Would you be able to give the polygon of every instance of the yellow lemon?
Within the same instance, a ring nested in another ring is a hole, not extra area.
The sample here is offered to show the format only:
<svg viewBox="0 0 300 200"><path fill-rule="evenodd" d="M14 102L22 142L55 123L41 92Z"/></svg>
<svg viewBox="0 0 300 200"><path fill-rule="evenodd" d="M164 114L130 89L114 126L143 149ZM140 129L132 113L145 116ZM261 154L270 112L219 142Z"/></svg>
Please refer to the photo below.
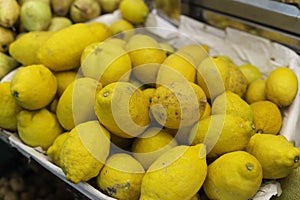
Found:
<svg viewBox="0 0 300 200"><path fill-rule="evenodd" d="M253 81L248 85L245 95L245 98L246 102L250 104L259 101L263 101L267 99L265 91L266 81L267 80L257 79Z"/></svg>
<svg viewBox="0 0 300 200"><path fill-rule="evenodd" d="M53 34L53 32L49 31L32 31L25 33L20 37L10 44L9 49L9 54L24 66L29 65L35 64L39 64L39 61L37 57L37 51L44 42L50 38Z"/></svg>
<svg viewBox="0 0 300 200"><path fill-rule="evenodd" d="M10 90L16 101L20 106L24 108L29 110L33 110L40 109L48 105L54 98L57 91L57 82L55 77L49 69L43 65L32 65L24 67L20 67L13 77L12 77Z"/></svg>
<svg viewBox="0 0 300 200"><path fill-rule="evenodd" d="M113 37L109 38L104 41L109 42L110 42L115 44L123 48L124 49L125 49L126 43L126 41L122 39L118 38L114 38Z"/></svg>
<svg viewBox="0 0 300 200"><path fill-rule="evenodd" d="M92 120L96 120L97 118L94 111L94 101L97 91L103 87L96 80L89 78L85 77L83 78L79 78L75 80L70 84L67 87L59 99L57 105L56 114L58 119L60 123L64 128L66 130L70 130L74 128L78 124L88 121Z"/></svg>
<svg viewBox="0 0 300 200"><path fill-rule="evenodd" d="M145 172L143 167L136 159L129 155L124 153L117 153L110 156L107 160L103 168L97 178L97 184L101 190L110 196L122 200L138 200L140 195L141 182Z"/></svg>
<svg viewBox="0 0 300 200"><path fill-rule="evenodd" d="M149 87L150 88L143 89L142 91L147 98L148 98L150 104L152 102L152 98L155 93L156 89L157 88L153 88Z"/></svg>
<svg viewBox="0 0 300 200"><path fill-rule="evenodd" d="M134 140L132 146L132 151L134 156L143 166L146 169L161 155L170 149L178 145L175 138L165 130L157 127L152 127L148 129L144 132L144 133Z"/></svg>
<svg viewBox="0 0 300 200"><path fill-rule="evenodd" d="M226 92L216 97L212 104L212 114L228 114L236 116L238 116L244 119L244 120L253 121L253 113L251 109L249 104L243 100L240 96L230 91L226 91Z"/></svg>
<svg viewBox="0 0 300 200"><path fill-rule="evenodd" d="M219 114L217 115L212 115L208 117L201 120L192 127L189 134L189 142L193 145L203 143L207 146L208 157L216 157L232 151L244 150L246 148L249 141L252 135L254 134L253 125L250 121L245 120L239 117L225 114Z"/></svg>
<svg viewBox="0 0 300 200"><path fill-rule="evenodd" d="M89 77L101 82L102 85L105 86L112 82L123 81L128 81L130 76L132 66L130 58L127 52L123 48L116 44L109 42L104 41L93 47L93 49L86 57L82 62L81 69L85 77Z"/></svg>
<svg viewBox="0 0 300 200"><path fill-rule="evenodd" d="M165 153L155 160L146 172L142 181L141 192L140 200L153 200L157 199L166 200L180 200L185 199L189 200L196 194L201 187L206 177L207 172L206 155L205 145L201 144L193 146L185 146L183 145L174 147Z"/></svg>
<svg viewBox="0 0 300 200"><path fill-rule="evenodd" d="M74 71L69 71L71 70L67 71L55 72L54 75L57 81L57 92L56 96L59 97L60 97L69 84L71 84L75 79L77 75L78 74Z"/></svg>
<svg viewBox="0 0 300 200"><path fill-rule="evenodd" d="M50 147L58 135L62 133L64 129L60 125L58 121L56 115L44 108L43 109L34 111L30 111L24 110L19 113L17 117L18 122L17 123L18 130L18 134L22 141L26 144L32 147L37 147L39 146L46 150Z"/></svg>
<svg viewBox="0 0 300 200"><path fill-rule="evenodd" d="M149 10L147 6L143 0L122 0L119 5L119 8L123 18L134 24L139 24L144 23L149 13Z"/></svg>
<svg viewBox="0 0 300 200"><path fill-rule="evenodd" d="M262 181L262 176L263 172L262 167L258 160L250 154L244 151L236 151L234 152L227 153L221 156L211 163L208 167L207 173L207 177L203 185L205 193L209 199L236 200L247 200L254 196L258 190Z"/></svg>
<svg viewBox="0 0 300 200"><path fill-rule="evenodd" d="M115 21L110 25L110 28L112 32L113 35L124 32L125 31L135 30L134 29L134 25L132 24L128 21L124 19L120 19ZM135 31L131 32L134 33L134 32Z"/></svg>
<svg viewBox="0 0 300 200"><path fill-rule="evenodd" d="M94 177L98 175L106 160L109 154L110 144L110 134L104 127L100 125L98 121L90 121L79 124L69 132L61 149L60 157L60 161L61 167L66 176L66 179L72 182L77 184L81 181L87 181Z"/></svg>
<svg viewBox="0 0 300 200"><path fill-rule="evenodd" d="M88 25L88 26L93 34L93 36L95 36L96 37L98 42L104 41L106 39L112 36L112 32L109 26L104 23L100 22L91 22L86 24Z"/></svg>
<svg viewBox="0 0 300 200"><path fill-rule="evenodd" d="M64 71L78 68L80 65L80 57L82 52L86 46L95 42L100 42L98 38L92 31L88 24L77 23L69 26L65 28L53 33L40 47L37 51L37 57L42 65L43 64L49 68L54 71Z"/></svg>
<svg viewBox="0 0 300 200"><path fill-rule="evenodd" d="M136 136L142 133L148 126L150 122L149 111L149 103L148 98L144 95L142 91L132 84L128 82L115 82L109 84L104 87L96 94L95 107L95 111L99 121L111 132L121 137L127 138L131 138Z"/></svg>
<svg viewBox="0 0 300 200"><path fill-rule="evenodd" d="M278 179L283 178L289 175L292 171L300 166L300 149L296 147L283 136L282 135L262 134L256 134L252 136L246 150L251 154L256 157L262 166L263 172L263 178L268 179Z"/></svg>
<svg viewBox="0 0 300 200"><path fill-rule="evenodd" d="M10 82L3 82L1 83L0 84L0 92L1 96L0 103L0 127L11 131L16 131L17 129L17 116L18 114L22 109L23 108L18 105L13 97L10 92Z"/></svg>
<svg viewBox="0 0 300 200"><path fill-rule="evenodd" d="M60 159L60 155L61 149L67 137L69 132L65 132L57 136L52 145L48 148L46 152L49 157L51 157L52 161L58 166L61 166Z"/></svg>
<svg viewBox="0 0 300 200"><path fill-rule="evenodd" d="M209 57L208 52L208 50L203 45L195 44L189 44L191 45L186 45L178 49L178 51L183 51L192 56L195 62L195 66L198 66L205 58Z"/></svg>
<svg viewBox="0 0 300 200"><path fill-rule="evenodd" d="M249 63L245 63L247 64L243 64L239 66L239 68L244 75L247 79L248 83L252 83L251 82L262 77L262 73L260 72L259 68Z"/></svg>
<svg viewBox="0 0 300 200"><path fill-rule="evenodd" d="M210 116L212 111L211 110L211 106L207 101L206 104L205 109L200 119L203 119L209 116Z"/></svg>
<svg viewBox="0 0 300 200"><path fill-rule="evenodd" d="M185 81L186 82L172 82L166 85L158 87L153 95L152 100L150 106L151 113L156 121L160 124L168 128L177 129L181 127L189 126L196 122L202 116L205 109L206 104L207 100L204 92L199 86L194 83Z"/></svg>
<svg viewBox="0 0 300 200"><path fill-rule="evenodd" d="M266 82L266 93L267 99L273 102L279 106L286 106L290 105L293 101L297 93L298 89L298 80L296 74L290 69L286 67L279 67L271 72L268 76Z"/></svg>
<svg viewBox="0 0 300 200"><path fill-rule="evenodd" d="M277 105L273 103L270 101L258 101L251 104L250 105L251 109L253 112L253 124L254 122L256 132L259 133L274 134L274 135L278 134L281 128L282 124L282 118L281 113Z"/></svg>
<svg viewBox="0 0 300 200"><path fill-rule="evenodd" d="M247 89L248 84L248 80L247 79L240 69L234 64L229 62L228 64L227 62L227 66L229 73L228 84L226 89L233 92L237 94L241 97L243 97Z"/></svg>

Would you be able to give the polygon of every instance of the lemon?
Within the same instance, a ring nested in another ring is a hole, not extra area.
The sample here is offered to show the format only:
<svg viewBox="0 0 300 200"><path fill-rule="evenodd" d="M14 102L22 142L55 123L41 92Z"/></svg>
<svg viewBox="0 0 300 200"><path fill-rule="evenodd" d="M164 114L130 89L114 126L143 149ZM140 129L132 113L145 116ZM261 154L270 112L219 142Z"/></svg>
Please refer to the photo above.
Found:
<svg viewBox="0 0 300 200"><path fill-rule="evenodd" d="M266 81L267 80L257 79L253 81L248 85L245 95L245 98L246 102L250 104L259 101L263 101L267 99L265 91Z"/></svg>
<svg viewBox="0 0 300 200"><path fill-rule="evenodd" d="M56 114L58 119L60 123L64 128L66 130L70 130L74 128L78 124L88 121L92 120L96 120L97 118L94 111L94 101L96 92L102 88L102 85L95 80L90 78L85 77L83 78L79 78L75 80L70 84L67 87L59 99L57 105Z"/></svg>
<svg viewBox="0 0 300 200"><path fill-rule="evenodd" d="M150 107L151 113L156 121L160 124L168 128L177 129L181 127L189 126L196 122L202 116L205 109L206 104L207 100L204 92L199 86L194 83L185 81L187 82L172 82L167 85L158 87L153 95L152 100Z"/></svg>
<svg viewBox="0 0 300 200"><path fill-rule="evenodd" d="M244 151L236 151L234 152L226 153L218 158L209 165L207 171L207 177L203 185L205 193L209 199L236 200L247 200L254 196L258 190L262 181L262 174L263 172L262 167L259 162L255 157L248 153Z"/></svg>
<svg viewBox="0 0 300 200"><path fill-rule="evenodd" d="M96 37L98 42L99 42L103 41L112 36L112 32L109 26L104 23L100 22L91 22L86 24L88 25L88 26L93 34L93 36L95 36Z"/></svg>
<svg viewBox="0 0 300 200"><path fill-rule="evenodd" d="M109 38L104 41L109 42L110 42L115 44L123 48L124 49L125 49L126 43L127 42L123 39L117 38L110 37L112 38Z"/></svg>
<svg viewBox="0 0 300 200"><path fill-rule="evenodd" d="M53 34L53 32L49 31L32 31L24 33L21 37L20 37L11 43L9 47L9 54L15 59L23 65L25 66L35 64L39 64L39 61L37 57L37 51L44 42L50 38Z"/></svg>
<svg viewBox="0 0 300 200"><path fill-rule="evenodd" d="M165 153L155 160L146 172L142 181L141 192L140 200L152 200L156 199L167 200L180 200L185 199L189 200L196 194L201 187L206 177L207 172L206 155L205 145L201 144L193 146L187 146L183 145L174 147Z"/></svg>
<svg viewBox="0 0 300 200"><path fill-rule="evenodd" d="M134 24L139 24L144 23L149 13L149 10L147 6L143 0L122 0L119 5L119 7L122 17L130 22Z"/></svg>
<svg viewBox="0 0 300 200"><path fill-rule="evenodd" d="M150 104L152 102L152 98L155 93L156 89L157 88L150 88L152 87L144 89L142 91L147 98L148 98Z"/></svg>
<svg viewBox="0 0 300 200"><path fill-rule="evenodd" d="M44 108L43 109L34 111L30 111L24 110L19 113L17 117L17 121L18 134L21 140L26 144L32 147L37 147L39 146L46 150L50 147L58 135L62 133L64 129L60 125L58 121L56 115Z"/></svg>
<svg viewBox="0 0 300 200"><path fill-rule="evenodd" d="M240 96L230 91L226 91L226 92L220 95L216 98L215 99L212 104L212 114L228 114L236 116L238 116L244 119L244 120L253 121L253 113L251 109L249 104L243 100Z"/></svg>
<svg viewBox="0 0 300 200"><path fill-rule="evenodd" d="M253 125L250 121L245 120L239 117L226 114L219 114L215 115L212 115L208 117L201 120L192 127L189 134L189 140L192 145L203 143L207 146L208 157L216 157L222 155L226 153L245 149L252 135L254 134Z"/></svg>
<svg viewBox="0 0 300 200"><path fill-rule="evenodd" d="M254 122L256 132L259 133L274 134L274 135L278 134L281 128L282 124L282 118L281 113L277 105L269 101L259 101L251 104L250 105L251 108L253 112L253 124Z"/></svg>
<svg viewBox="0 0 300 200"><path fill-rule="evenodd" d="M164 52L160 47L157 41L153 38L147 35L143 34L135 34L134 36L130 37L125 47L130 57L132 64L133 68L141 65L152 64L158 64L162 63L165 59L166 58L166 54Z"/></svg>
<svg viewBox="0 0 300 200"><path fill-rule="evenodd" d="M254 65L249 63L246 63L241 65L240 64L239 68L247 79L248 83L252 83L251 82L262 77L262 73L260 72L259 68Z"/></svg>
<svg viewBox="0 0 300 200"><path fill-rule="evenodd" d="M95 111L99 121L111 132L116 135L122 137L127 138L131 138L136 136L143 132L148 126L150 122L149 111L149 102L147 98L142 91L132 84L128 82L115 82L109 84L104 87L96 94L95 107Z"/></svg>
<svg viewBox="0 0 300 200"><path fill-rule="evenodd" d="M279 106L286 106L290 105L293 101L297 93L298 89L298 80L296 74L290 69L286 67L279 67L272 71L268 76L266 82L266 95L268 100L270 100Z"/></svg>
<svg viewBox="0 0 300 200"><path fill-rule="evenodd" d="M109 42L104 41L95 46L93 50L89 53L83 61L81 68L84 76L92 78L100 82L104 87L110 83L120 81L128 81L130 76L132 66L130 58L127 52L123 48L116 44Z"/></svg>
<svg viewBox="0 0 300 200"><path fill-rule="evenodd" d="M49 69L43 65L32 65L24 67L20 67L13 77L12 77L10 90L16 101L20 106L24 108L29 110L33 110L40 109L48 105L54 98L57 91L57 82L55 77Z"/></svg>
<svg viewBox="0 0 300 200"><path fill-rule="evenodd" d="M124 19L120 19L115 21L110 25L110 28L112 32L113 35L127 31L133 30L132 34L133 32L134 34L134 25L132 24L128 21Z"/></svg>
<svg viewBox="0 0 300 200"><path fill-rule="evenodd" d="M140 163L136 159L129 155L124 153L118 153L110 156L104 166L97 178L97 184L99 188L110 196L122 200L138 200L140 195L140 191L142 179L144 175L144 169Z"/></svg>
<svg viewBox="0 0 300 200"><path fill-rule="evenodd" d="M60 97L69 84L71 84L75 79L77 75L78 74L74 71L69 71L71 70L67 71L55 72L54 75L57 81L57 92L56 96L59 97Z"/></svg>
<svg viewBox="0 0 300 200"><path fill-rule="evenodd" d="M49 157L51 157L52 161L58 166L61 166L60 159L60 155L61 149L67 137L69 132L65 132L57 136L52 145L48 148L46 152Z"/></svg>
<svg viewBox="0 0 300 200"><path fill-rule="evenodd" d="M80 65L80 57L82 52L85 47L92 43L96 42L100 42L97 35L92 32L92 28L85 24L80 23L76 23L69 26L65 28L55 32L43 43L37 51L37 57L41 64L43 64L49 68L54 71L64 71L73 69L77 69Z"/></svg>
<svg viewBox="0 0 300 200"><path fill-rule="evenodd" d="M229 72L228 85L226 88L228 90L233 92L237 94L241 97L243 97L247 89L248 84L248 80L247 79L242 72L236 65L229 62L228 61L227 66Z"/></svg>
<svg viewBox="0 0 300 200"><path fill-rule="evenodd" d="M178 49L178 51L182 51L187 53L188 54L192 56L195 62L195 66L198 66L205 58L209 57L208 52L208 51L203 45L195 44L188 44L190 45L186 45Z"/></svg>
<svg viewBox="0 0 300 200"><path fill-rule="evenodd" d="M17 129L17 116L18 114L22 109L23 108L18 105L13 97L10 92L10 82L3 82L1 83L0 84L0 92L1 96L0 103L0 127L11 131L16 131Z"/></svg>
<svg viewBox="0 0 300 200"><path fill-rule="evenodd" d="M159 127L152 127L148 129L144 132L144 133L134 140L132 146L132 151L134 156L143 166L146 169L161 155L165 152L174 147L178 145L176 141L171 134L169 134L166 130L158 128Z"/></svg>
<svg viewBox="0 0 300 200"><path fill-rule="evenodd" d="M261 164L263 169L263 179L278 179L283 178L289 175L292 171L300 166L300 149L296 147L283 136L282 135L262 134L256 134L251 137L250 141L247 147L247 151L251 154L256 157Z"/></svg>
<svg viewBox="0 0 300 200"><path fill-rule="evenodd" d="M87 181L94 177L98 175L104 164L108 156L110 147L110 134L105 128L100 125L98 121L90 121L79 124L69 132L67 137L61 149L60 157L60 161L61 167L66 176L66 179L72 182L77 184L81 181Z"/></svg>
<svg viewBox="0 0 300 200"><path fill-rule="evenodd" d="M212 109L211 111L211 106L207 101L206 104L205 109L200 119L203 119L211 115Z"/></svg>
<svg viewBox="0 0 300 200"><path fill-rule="evenodd" d="M55 97L52 101L46 108L51 112L56 114L56 112L58 101L58 97Z"/></svg>
<svg viewBox="0 0 300 200"><path fill-rule="evenodd" d="M92 52L93 52L99 43L100 42L97 42L90 44L85 47L82 52L80 58L80 64L82 65L87 56Z"/></svg>

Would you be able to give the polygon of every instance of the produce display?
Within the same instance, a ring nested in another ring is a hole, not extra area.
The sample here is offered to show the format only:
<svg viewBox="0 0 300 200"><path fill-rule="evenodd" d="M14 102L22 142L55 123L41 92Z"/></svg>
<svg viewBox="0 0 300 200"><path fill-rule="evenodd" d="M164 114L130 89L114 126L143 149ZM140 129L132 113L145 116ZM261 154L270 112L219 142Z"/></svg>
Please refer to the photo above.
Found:
<svg viewBox="0 0 300 200"><path fill-rule="evenodd" d="M9 28L20 22L26 31L21 33L11 42L3 53L6 63L10 63L2 77L18 66L10 81L0 82L0 128L16 133L23 143L33 148L40 147L53 163L62 169L67 180L76 184L93 180L96 188L108 196L118 199L139 199L143 200L166 199L200 199L201 194L210 199L226 199L247 200L254 196L265 180L286 180L300 168L300 149L279 133L285 118L281 113L293 103L298 93L298 79L296 73L287 66L281 66L264 75L253 63L236 64L228 55L211 55L210 45L194 43L176 46L154 36L142 28L149 11L145 3L137 0L120 0L119 7L122 18L109 26L100 22L88 22L86 21L100 15L99 8L105 0L95 2L88 0L37 2L50 9L50 14L69 16L71 23L54 31L46 28L34 29L46 23L32 25L33 20L27 25L22 20L22 9L26 9L25 4L33 4L38 0L29 0L13 6L20 6L19 21L10 22ZM92 4L95 12L88 16L82 16L78 5ZM59 9L55 7L64 3L69 9Z"/></svg>

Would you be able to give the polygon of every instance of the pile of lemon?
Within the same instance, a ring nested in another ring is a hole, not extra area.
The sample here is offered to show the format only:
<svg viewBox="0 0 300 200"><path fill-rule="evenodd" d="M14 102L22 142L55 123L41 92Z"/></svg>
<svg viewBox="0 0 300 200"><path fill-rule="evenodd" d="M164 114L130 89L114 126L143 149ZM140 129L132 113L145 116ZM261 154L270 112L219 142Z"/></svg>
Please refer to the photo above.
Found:
<svg viewBox="0 0 300 200"><path fill-rule="evenodd" d="M293 103L298 91L298 82L296 74L287 67L280 67L263 76L258 68L248 63L238 66L226 55L211 56L207 45L191 44L176 48L146 34L138 33L133 29L113 37L111 29L104 24L95 22L87 24L74 24L56 32L35 32L22 36L11 45L10 52L13 57L23 64L13 76L10 82L1 82L0 87L0 127L11 131L15 131L23 142L32 147L41 147L57 166L61 167L68 180L74 183L93 180L101 192L118 199L199 199L202 192L210 199L227 199L246 200L254 196L264 180L286 178L300 165L300 150L279 133L282 125L283 118L281 111Z"/></svg>

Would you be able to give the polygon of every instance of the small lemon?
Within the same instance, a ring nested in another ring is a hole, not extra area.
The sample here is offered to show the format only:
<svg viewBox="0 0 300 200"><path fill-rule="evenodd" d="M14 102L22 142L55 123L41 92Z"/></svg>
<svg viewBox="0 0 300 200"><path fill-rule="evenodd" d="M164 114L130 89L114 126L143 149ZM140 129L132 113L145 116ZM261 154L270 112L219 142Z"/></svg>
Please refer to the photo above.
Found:
<svg viewBox="0 0 300 200"><path fill-rule="evenodd" d="M122 0L119 5L119 8L123 18L134 24L139 24L144 23L149 13L149 10L147 6L143 0Z"/></svg>
<svg viewBox="0 0 300 200"><path fill-rule="evenodd" d="M227 153L221 156L211 163L208 167L207 177L203 185L205 193L209 199L236 200L247 200L254 196L259 188L262 181L262 176L263 172L262 167L258 160L250 154L244 151L237 151L233 152Z"/></svg>
<svg viewBox="0 0 300 200"><path fill-rule="evenodd" d="M106 160L109 154L110 146L110 133L97 121L90 121L79 124L69 132L61 149L60 157L60 161L61 167L66 176L66 179L72 182L77 184L81 181L87 181L94 177L98 175Z"/></svg>
<svg viewBox="0 0 300 200"><path fill-rule="evenodd" d="M292 171L300 166L300 148L294 147L294 145L290 142L282 135L262 134L256 134L252 136L246 149L249 153L256 157L261 164L263 169L263 179L278 179L283 178L289 175Z"/></svg>
<svg viewBox="0 0 300 200"><path fill-rule="evenodd" d="M52 161L58 166L61 166L60 159L60 155L61 149L67 137L69 132L65 132L57 136L52 145L48 148L46 152L49 157L51 157Z"/></svg>
<svg viewBox="0 0 300 200"><path fill-rule="evenodd" d="M120 19L115 21L110 25L110 28L112 32L113 35L124 32L125 31L135 30L134 29L134 25L132 24L128 21L124 19ZM134 33L134 32L135 31L131 32Z"/></svg>
<svg viewBox="0 0 300 200"><path fill-rule="evenodd" d="M205 58L209 57L208 52L208 51L203 45L195 44L189 44L191 45L186 45L178 49L178 51L183 51L187 53L192 56L195 62L195 66L198 66Z"/></svg>
<svg viewBox="0 0 300 200"><path fill-rule="evenodd" d="M245 64L243 64L239 66L239 68L247 79L248 81L248 83L250 83L255 80L262 77L262 73L260 72L259 68L253 65L254 64L247 63Z"/></svg>
<svg viewBox="0 0 300 200"><path fill-rule="evenodd" d="M30 111L24 110L19 113L17 117L18 122L17 123L18 130L18 134L22 141L26 144L32 147L37 147L39 146L46 150L50 147L58 135L62 133L64 129L60 125L58 121L56 115L44 108L43 109L34 111Z"/></svg>
<svg viewBox="0 0 300 200"><path fill-rule="evenodd" d="M266 82L266 94L267 98L279 106L286 106L290 105L293 101L297 93L298 89L298 80L296 74L290 69L286 67L279 67L272 71L268 76Z"/></svg>
<svg viewBox="0 0 300 200"><path fill-rule="evenodd" d="M253 126L252 122L245 120L240 117L226 114L219 114L215 115L212 115L201 120L192 127L188 136L190 144L195 145L195 144L204 143L206 146L209 158L219 156L229 152L241 150L245 149L251 137L254 133Z"/></svg>
<svg viewBox="0 0 300 200"><path fill-rule="evenodd" d="M22 107L29 110L33 110L40 109L48 105L52 101L56 94L57 90L57 82L55 77L49 69L43 65L31 65L24 67L20 67L12 78L11 83L11 93L14 97L17 103Z"/></svg>
<svg viewBox="0 0 300 200"><path fill-rule="evenodd" d="M212 114L229 114L243 118L244 120L253 121L253 113L251 109L249 104L243 100L240 96L230 91L226 91L226 92L216 97L212 104Z"/></svg>
<svg viewBox="0 0 300 200"><path fill-rule="evenodd" d="M207 172L206 155L205 145L201 144L193 146L187 146L183 145L174 147L168 151L163 154L155 160L146 172L142 181L141 192L140 200L153 200L157 199L166 200L174 200L191 199L198 191L201 187L206 177Z"/></svg>
<svg viewBox="0 0 300 200"><path fill-rule="evenodd" d="M22 109L23 108L18 105L13 97L10 92L10 82L3 82L1 83L0 84L0 92L1 96L0 101L0 127L11 131L16 131L17 129L17 116L18 114Z"/></svg>
<svg viewBox="0 0 300 200"><path fill-rule="evenodd" d="M77 75L78 74L74 71L62 71L60 72L55 72L54 75L56 77L57 83L57 92L56 96L59 97L60 97L69 84L71 84L75 79Z"/></svg>
<svg viewBox="0 0 300 200"><path fill-rule="evenodd" d="M143 166L146 169L161 155L165 152L174 147L177 146L176 138L175 140L172 135L167 132L166 130L155 127L154 127L147 129L144 133L134 140L132 146L132 151L134 156Z"/></svg>
<svg viewBox="0 0 300 200"><path fill-rule="evenodd" d="M263 101L267 99L265 89L266 84L266 80L258 79L257 79L253 81L248 85L245 95L245 98L246 102L250 104L259 101Z"/></svg>
<svg viewBox="0 0 300 200"><path fill-rule="evenodd" d="M93 34L93 36L95 36L96 37L98 42L104 41L106 39L112 36L112 32L109 26L104 23L100 22L90 22L92 23L87 23L88 26Z"/></svg>
<svg viewBox="0 0 300 200"><path fill-rule="evenodd" d="M138 200L140 195L141 182L145 172L143 167L136 159L129 155L124 153L118 153L110 156L107 160L105 164L97 178L97 184L100 189L112 197L122 200Z"/></svg>
<svg viewBox="0 0 300 200"><path fill-rule="evenodd" d="M273 134L276 135L280 131L282 124L282 116L278 106L270 101L258 101L251 104L250 105L251 109L253 112L253 124L254 122L256 132L259 133Z"/></svg>
<svg viewBox="0 0 300 200"><path fill-rule="evenodd" d="M241 97L243 97L247 89L248 84L248 80L247 79L239 68L235 64L229 63L228 63L227 67L229 72L228 83L227 87L226 89L233 92L237 94Z"/></svg>
<svg viewBox="0 0 300 200"><path fill-rule="evenodd" d="M96 95L95 106L94 106L96 114L99 120L109 131L118 136L126 138L131 138L136 136L143 132L147 128L150 123L149 110L149 102L148 98L144 95L142 91L132 84L128 82L115 82L107 85L100 90Z"/></svg>
<svg viewBox="0 0 300 200"><path fill-rule="evenodd" d="M203 119L209 116L210 116L212 111L211 110L211 105L207 102L206 101L205 109L200 119Z"/></svg>

